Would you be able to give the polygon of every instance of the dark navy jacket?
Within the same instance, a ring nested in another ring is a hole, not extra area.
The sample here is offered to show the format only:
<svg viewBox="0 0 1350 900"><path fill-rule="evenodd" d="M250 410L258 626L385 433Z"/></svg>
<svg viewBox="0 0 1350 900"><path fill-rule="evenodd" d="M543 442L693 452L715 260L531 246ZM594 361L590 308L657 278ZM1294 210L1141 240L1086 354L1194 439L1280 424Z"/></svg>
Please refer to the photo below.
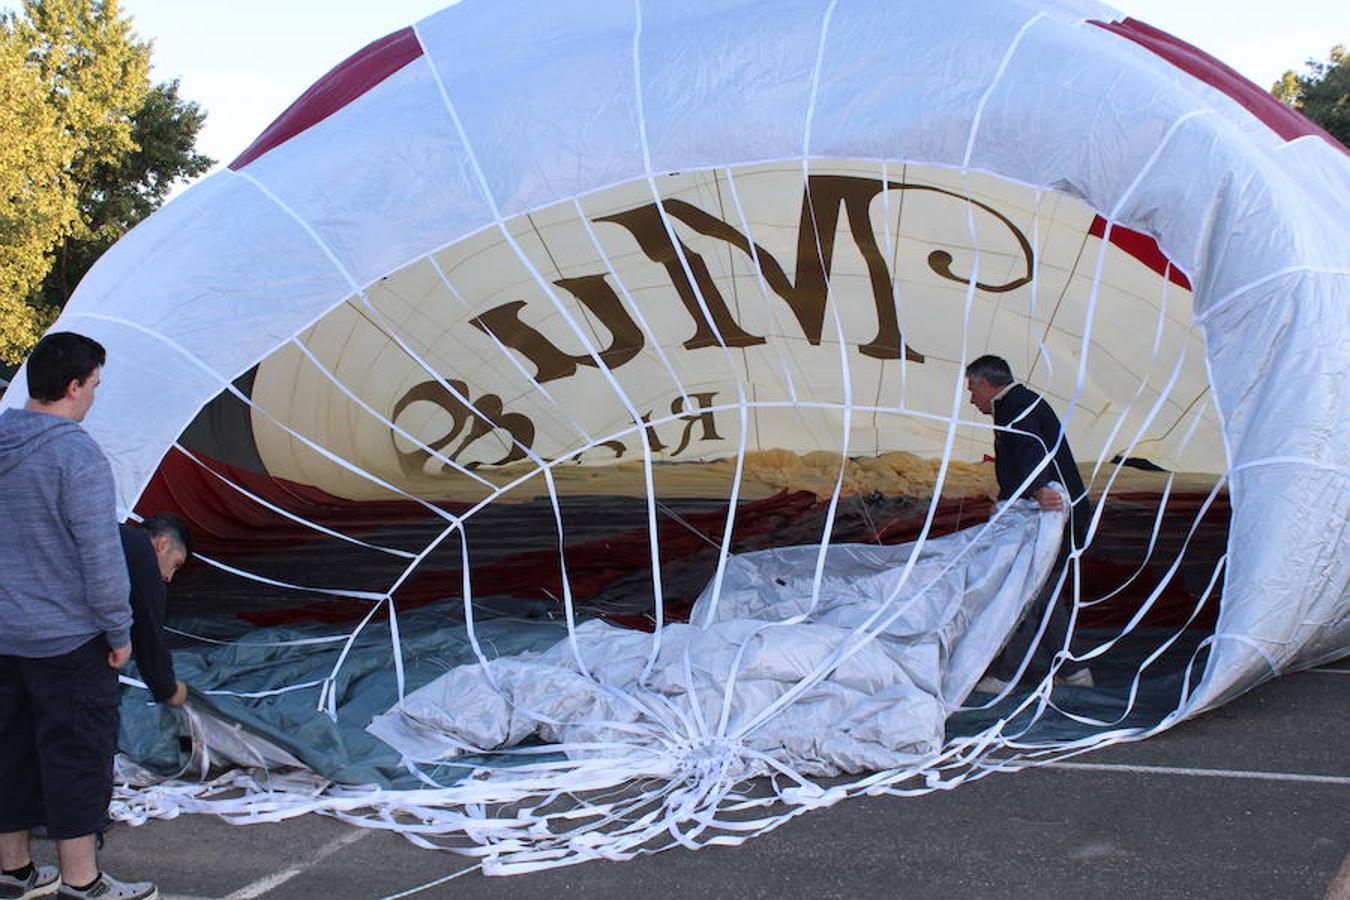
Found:
<svg viewBox="0 0 1350 900"><path fill-rule="evenodd" d="M131 585L130 602L133 618L131 637L134 659L141 677L149 689L156 702L164 702L175 693L177 684L172 656L164 636L164 626L167 604L167 589L160 572L156 555L148 532L139 527L123 524L119 530Z"/></svg>
<svg viewBox="0 0 1350 900"><path fill-rule="evenodd" d="M1066 439L1060 440L1062 426L1054 410L1040 395L1020 384L1014 384L1004 396L994 401L993 412L994 425L1008 427L995 433L995 464L1000 500L1019 498L1033 499L1039 489L1055 480L1064 486L1073 502L1073 526L1075 535L1081 540L1085 536L1091 513L1091 505L1071 449ZM1053 453L1053 458L1019 494L1018 488L1048 453Z"/></svg>

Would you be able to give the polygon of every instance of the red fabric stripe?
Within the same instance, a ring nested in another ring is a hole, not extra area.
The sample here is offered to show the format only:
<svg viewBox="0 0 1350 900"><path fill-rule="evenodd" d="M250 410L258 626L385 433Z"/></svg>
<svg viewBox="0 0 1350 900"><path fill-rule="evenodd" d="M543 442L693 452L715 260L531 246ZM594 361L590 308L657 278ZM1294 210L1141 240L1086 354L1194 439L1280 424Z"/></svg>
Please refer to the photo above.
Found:
<svg viewBox="0 0 1350 900"><path fill-rule="evenodd" d="M1214 565L1226 549L1231 510L1226 495L1214 499L1199 531L1191 533L1199 511L1209 500L1205 494L1169 494L1162 532L1142 578L1137 571L1149 556L1151 531L1162 496L1148 493L1123 493L1109 497L1101 530L1084 555L1081 571L1083 597L1092 599L1113 595L1111 600L1080 609L1078 623L1081 628L1121 627L1133 619L1186 545L1183 566L1162 588L1141 623L1146 627L1180 628L1187 625ZM638 529L585 544L567 547L567 563L575 599L584 602L621 577L650 569L648 530ZM474 589L483 595L511 595L532 599L561 594L557 549L528 552L473 568ZM749 503L738 509L733 543L823 515L827 504L808 492L796 492ZM371 609L368 603L343 598L332 598L284 609L239 613L241 619L259 628L308 622L334 624L357 621ZM463 574L457 570L421 572L397 593L398 609L407 611L460 595ZM987 521L995 505L988 498L953 498L939 501L929 537L951 533ZM927 499L909 512L880 523L872 539L888 545L916 540L924 525ZM667 523L658 529L662 560L668 564L704 551L707 545L682 525ZM686 621L694 597L667 595L667 621ZM724 524L725 510L690 516L690 525L715 534ZM1218 588L1190 627L1213 628L1221 598ZM650 618L612 615L606 618L624 627L651 630ZM383 609L375 619L388 617Z"/></svg>
<svg viewBox="0 0 1350 900"><path fill-rule="evenodd" d="M328 72L285 111L228 167L236 170L337 111L422 54L422 48L412 28L404 28L368 45ZM1189 74L1225 93L1286 140L1316 134L1345 153L1347 149L1322 129L1246 79L1214 57L1158 29L1130 17L1118 22L1091 21L1095 25L1138 43Z"/></svg>
<svg viewBox="0 0 1350 900"><path fill-rule="evenodd" d="M1167 33L1132 18L1116 22L1090 21L1095 25L1137 43L1192 76L1227 95L1286 141L1310 135L1318 136L1343 152L1349 152L1346 147L1314 123L1244 77L1221 61L1199 49Z"/></svg>
<svg viewBox="0 0 1350 900"><path fill-rule="evenodd" d="M565 551L571 592L577 601L594 597L621 577L650 569L650 537L647 528L639 528L587 543L569 545ZM473 591L480 596L504 595L531 598L563 595L557 547L522 552L506 559L472 566ZM733 541L769 534L773 529L825 508L809 491L787 492L738 506ZM240 618L259 627L306 622L339 623L359 618L369 611L369 603L335 597L286 609L240 613ZM708 548L703 538L689 529L719 534L725 522L726 510L691 515L682 523L667 521L658 527L657 538L664 564L691 557ZM462 593L462 570L422 570L401 588L396 595L399 610L406 612ZM667 596L667 613L677 620L686 618L694 597Z"/></svg>
<svg viewBox="0 0 1350 900"><path fill-rule="evenodd" d="M424 507L411 501L353 501L337 497L312 486L242 469L195 453L201 465L171 447L134 508L140 516L166 511L181 516L190 526L197 549L210 556L226 558L311 543L323 536L250 500L203 469L206 465L229 481L301 517L351 535L386 526L422 522L434 518ZM452 513L464 513L468 504L439 504Z"/></svg>
<svg viewBox="0 0 1350 900"><path fill-rule="evenodd" d="M315 83L274 121L228 168L238 170L268 151L330 116L374 87L398 70L422 55L422 48L413 29L409 27L393 33L373 42L340 63Z"/></svg>
<svg viewBox="0 0 1350 900"><path fill-rule="evenodd" d="M1161 250L1154 239L1146 234L1116 224L1111 227L1110 243L1138 260L1160 275L1165 275L1171 282L1188 291L1193 289L1186 275L1173 265ZM1094 218L1089 230L1091 236L1101 238L1105 235L1106 220L1099 215Z"/></svg>

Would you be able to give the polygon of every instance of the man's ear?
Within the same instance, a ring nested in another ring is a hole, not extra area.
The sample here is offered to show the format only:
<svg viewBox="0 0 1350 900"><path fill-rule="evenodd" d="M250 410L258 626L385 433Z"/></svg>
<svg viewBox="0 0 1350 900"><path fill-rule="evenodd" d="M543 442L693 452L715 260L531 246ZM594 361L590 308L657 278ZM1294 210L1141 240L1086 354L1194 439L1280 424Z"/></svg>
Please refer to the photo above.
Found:
<svg viewBox="0 0 1350 900"><path fill-rule="evenodd" d="M151 543L157 554L161 554L165 552L173 539L168 534L160 534L151 536Z"/></svg>

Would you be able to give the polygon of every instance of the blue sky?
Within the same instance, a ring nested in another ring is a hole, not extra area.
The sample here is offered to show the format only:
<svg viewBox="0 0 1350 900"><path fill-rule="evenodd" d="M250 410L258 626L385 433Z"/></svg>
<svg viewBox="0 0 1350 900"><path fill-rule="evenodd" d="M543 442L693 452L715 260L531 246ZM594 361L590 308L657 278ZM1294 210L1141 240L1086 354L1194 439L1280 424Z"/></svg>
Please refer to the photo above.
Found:
<svg viewBox="0 0 1350 900"><path fill-rule="evenodd" d="M223 163L235 157L286 106L332 66L373 39L410 24L447 5L446 0L182 0L120 0L142 37L155 41L155 78L181 78L181 95L200 103L210 115L198 142L199 149ZM1171 33L1215 55L1263 87L1268 87L1285 69L1299 68L1307 57L1323 58L1334 43L1350 44L1350 3L1345 0L1300 0L1278 5L1265 0L1122 0L1115 6L1128 14ZM14 7L14 0L0 0L0 7Z"/></svg>

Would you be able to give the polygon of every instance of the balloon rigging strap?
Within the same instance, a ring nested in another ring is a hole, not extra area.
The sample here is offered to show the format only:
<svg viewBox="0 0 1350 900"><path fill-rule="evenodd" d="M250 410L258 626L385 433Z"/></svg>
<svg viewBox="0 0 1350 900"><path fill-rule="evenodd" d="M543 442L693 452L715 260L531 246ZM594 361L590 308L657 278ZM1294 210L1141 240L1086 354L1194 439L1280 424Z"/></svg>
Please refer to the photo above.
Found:
<svg viewBox="0 0 1350 900"><path fill-rule="evenodd" d="M1020 742L1050 704L1048 675L1039 689L1023 700L1018 710L1037 705L1036 713L1017 733L1004 730L1017 713L1005 717L979 735L951 740L937 757L916 765L888 772L871 774L853 783L824 790L780 761L747 748L739 741L840 663L846 656L879 633L883 623L891 622L905 610L888 608L912 573L918 553L931 530L952 454L961 403L960 379L954 383L950 414L931 417L947 426L943 455L923 526L899 582L881 609L853 635L840 652L797 683L789 693L728 736L728 707L741 660L740 652L724 692L722 717L716 733L731 740L738 757L722 760L725 769L709 768L690 787L658 777L658 785L631 792L625 797L590 802L576 792L610 786L650 774L618 759L578 760L534 766L504 768L483 767L478 771L513 776L517 779L497 784L490 780L470 779L449 787L403 792L329 787L321 796L314 796L312 780L297 776L288 782L282 777L267 786L275 805L266 811L235 800L211 799L211 793L228 784L227 790L258 784L250 774L237 773L198 792L180 787L168 789L157 797L142 794L139 801L148 804L139 812L122 810L130 816L155 814L154 802L166 803L158 812L201 809L239 819L275 820L311 810L323 811L351 822L398 831L424 846L437 846L427 837L461 832L478 844L455 849L481 857L485 872L527 871L597 857L626 858L650 851L653 839L664 833L676 844L691 846L706 844L735 845L774 828L809 809L836 802L840 797L863 791L905 793L933 790L1001 771L1068 757L1095 746L1135 739L1170 726L1182 709L1148 728L1119 726L1133 707L1144 671L1186 631L1184 626L1146 658L1133 677L1127 710L1115 721L1068 714L1077 722L1111 730L1070 741L1040 746ZM738 411L741 425L736 470L713 590L714 611L733 534L733 523L742 477L748 430L748 411L768 408L833 409L843 412L844 430L839 473L834 484L812 579L811 610L819 600L825 560L831 542L835 512L842 493L848 458L851 415L870 408L854 403L842 325L833 306L841 351L844 404L803 403L798 397L785 361L784 378L793 399L784 404L746 401L741 380L737 377L738 403L716 407ZM487 671L491 669L474 627L468 546L465 525L468 516L455 517L437 510L450 524L418 555L389 590L383 594L348 592L355 596L376 601L349 637L330 676L322 682L320 704L330 716L337 716L334 680L360 632L386 600L390 603L391 639L403 696L401 656L393 594L435 547L458 530L460 534L464 601L468 635L480 665ZM644 673L650 672L658 653L663 601L660 588L660 562L657 546L656 511L658 507L651 472L651 451L647 437L648 422L639 414L581 328L505 228L494 205L496 221L522 261L576 333L633 418L634 424L619 434L637 434L643 441L649 531L658 626ZM599 826L581 825L564 834L540 833L540 825L564 822L566 813L533 807L506 818L490 819L486 815L487 804L499 804L509 795L517 798L574 796L588 816L600 815L609 831L600 831ZM1100 244L1080 350L1076 383L1060 435L1060 442L1084 387L1094 313L1112 221L1152 163L1151 159L1113 210ZM640 67L641 3L635 4L637 15L633 48L643 150L650 186L663 222L709 327L716 329L663 206L652 171L642 112ZM542 461L527 448L537 468L524 478L542 473L548 486L556 524L569 638L576 663L585 672L585 662L575 639L576 623L566 566L562 515L551 469L562 460ZM1076 658L1089 659L1106 653L1114 643L1139 624L1177 571L1199 523L1223 485L1222 481L1210 492L1164 580L1152 591L1144 606L1117 636ZM970 318L979 271L980 253L972 206L966 203L967 227L975 250L972 272L968 280L963 318L960 369L964 370L970 329ZM770 796L756 799L736 792L735 783L755 773L787 778L795 787L776 787ZM835 6L832 2L823 17L802 159L803 177L809 179L810 123L830 16ZM1128 444L1132 450L1175 386L1185 355L1176 363L1168 383ZM749 821L721 818L721 813L744 811L786 800L792 805L786 812L773 812ZM729 170L726 177L734 204L745 226L762 292L765 288L762 267ZM1022 26L979 105L982 110L1033 18ZM1172 484L1170 478L1150 535L1146 564L1154 553ZM1063 583L1074 569L1074 617L1083 602L1076 572L1079 551L1074 551L1071 564L1056 575ZM1217 584L1224 565L1221 559L1187 623L1193 621ZM434 368L419 357L390 328L385 331L446 388L443 376L434 376ZM1148 375L1119 416L1113 438L1142 394ZM965 162L968 167L980 118L978 111L967 142ZM708 727L700 721L683 725L690 735L708 735ZM1149 373L1161 354L1161 324L1154 341ZM436 79L457 128L461 127L438 74ZM1186 671L1187 685L1198 654L1218 635L1197 648ZM915 789L897 787L917 777L925 778L924 787ZM1111 471L1103 496L1104 502L1123 463ZM572 458L600 444L588 437L587 444L564 458ZM1107 448L1097 457L1092 480L1103 469ZM896 408L870 407L873 412L921 414ZM993 757L1001 747L1018 751L1012 757ZM555 751L581 748L565 742L546 748ZM1197 412L1185 441L1189 440L1201 418ZM1048 464L1056 447L1047 449L1040 469ZM443 808L446 803L465 806L467 813ZM1095 532L1102 511L1099 505L1090 529ZM474 158L473 163L486 195L488 189ZM721 342L732 371L736 371L725 342ZM588 223L587 228L599 252L604 253ZM941 773L954 767L955 774L943 781ZM685 388L675 379L682 396L688 398ZM1160 317L1166 312L1165 288ZM1251 461L1243 466L1255 465L1275 461ZM374 310L367 297L360 295L368 308ZM1044 632L1050 607L1040 626ZM1061 658L1073 658L1064 647ZM658 421L671 421L678 417L674 414ZM408 814L413 814L420 820L413 824ZM690 526L671 511L677 522ZM1042 342L1040 351L1048 356L1048 350ZM1002 511L983 527L989 528ZM433 261L439 273L449 286L439 266ZM662 357L672 376L676 373ZM342 638L315 639L335 642ZM336 384L337 379L320 366ZM686 653L686 672L691 661ZM821 252L817 230L817 253ZM1035 472L1022 485L1029 484ZM286 690L313 685L298 685Z"/></svg>
<svg viewBox="0 0 1350 900"><path fill-rule="evenodd" d="M411 558L416 555L405 551L371 543L331 529L302 516L292 513L284 508L271 502L224 476L207 464L179 442L175 442L172 447L215 479L248 499L286 519L321 533L358 546L395 556Z"/></svg>

